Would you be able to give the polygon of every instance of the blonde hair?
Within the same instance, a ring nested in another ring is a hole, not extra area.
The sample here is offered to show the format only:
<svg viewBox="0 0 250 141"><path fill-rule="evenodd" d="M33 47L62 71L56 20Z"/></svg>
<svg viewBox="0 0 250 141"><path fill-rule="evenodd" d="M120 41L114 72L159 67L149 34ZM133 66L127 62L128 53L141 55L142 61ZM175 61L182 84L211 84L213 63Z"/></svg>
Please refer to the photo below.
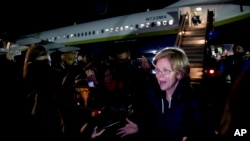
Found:
<svg viewBox="0 0 250 141"><path fill-rule="evenodd" d="M185 52L181 48L177 47L166 47L158 52L153 58L152 63L155 67L159 59L166 58L170 60L172 67L173 70L182 74L182 76L186 77L189 76L190 70L190 65L189 60Z"/></svg>

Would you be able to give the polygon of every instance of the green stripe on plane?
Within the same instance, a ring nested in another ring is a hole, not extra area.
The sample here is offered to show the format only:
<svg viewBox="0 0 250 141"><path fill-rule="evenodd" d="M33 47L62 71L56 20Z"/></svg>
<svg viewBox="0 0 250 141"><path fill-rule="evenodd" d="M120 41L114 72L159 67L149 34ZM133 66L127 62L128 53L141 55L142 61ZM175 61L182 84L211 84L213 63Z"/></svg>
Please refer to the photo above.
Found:
<svg viewBox="0 0 250 141"><path fill-rule="evenodd" d="M245 13L241 15L234 17L219 21L218 22L214 22L214 27L220 26L231 23L245 19L249 18L250 16L250 12L246 13Z"/></svg>

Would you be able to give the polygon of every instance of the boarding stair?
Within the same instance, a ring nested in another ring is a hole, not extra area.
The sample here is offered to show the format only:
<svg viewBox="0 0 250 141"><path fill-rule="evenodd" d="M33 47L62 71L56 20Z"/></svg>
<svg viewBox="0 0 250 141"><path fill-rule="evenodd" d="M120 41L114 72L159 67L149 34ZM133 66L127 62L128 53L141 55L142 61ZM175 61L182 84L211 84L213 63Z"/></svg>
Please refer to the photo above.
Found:
<svg viewBox="0 0 250 141"><path fill-rule="evenodd" d="M204 21L201 23L194 25L195 24L190 24L188 18L184 18L183 19L179 28L179 33L178 33L176 41L175 46L182 48L185 52L189 59L190 65L190 72L191 82L194 83L201 83L203 76L203 75L204 55L206 38L206 31L207 23Z"/></svg>

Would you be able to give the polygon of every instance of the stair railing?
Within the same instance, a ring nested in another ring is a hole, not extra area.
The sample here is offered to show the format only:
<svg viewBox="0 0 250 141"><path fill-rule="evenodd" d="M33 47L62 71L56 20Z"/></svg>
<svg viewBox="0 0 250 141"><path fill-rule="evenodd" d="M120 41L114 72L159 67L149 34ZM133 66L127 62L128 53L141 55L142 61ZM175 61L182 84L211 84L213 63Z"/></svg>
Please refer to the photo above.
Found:
<svg viewBox="0 0 250 141"><path fill-rule="evenodd" d="M213 31L214 25L213 27L214 17L214 11L212 11L208 10L207 17L206 32L205 40L206 42L205 41L204 52L204 58L205 56L204 60L205 64L204 62L204 67L208 67L207 66L211 60L211 56L212 56L211 52L210 41L210 37L209 37L212 31Z"/></svg>
<svg viewBox="0 0 250 141"><path fill-rule="evenodd" d="M182 43L183 36L185 32L186 31L184 31L186 26L188 25L189 17L189 13L187 12L186 14L182 15L179 28L178 31L176 39L174 46L176 47L180 47L181 45L181 41Z"/></svg>

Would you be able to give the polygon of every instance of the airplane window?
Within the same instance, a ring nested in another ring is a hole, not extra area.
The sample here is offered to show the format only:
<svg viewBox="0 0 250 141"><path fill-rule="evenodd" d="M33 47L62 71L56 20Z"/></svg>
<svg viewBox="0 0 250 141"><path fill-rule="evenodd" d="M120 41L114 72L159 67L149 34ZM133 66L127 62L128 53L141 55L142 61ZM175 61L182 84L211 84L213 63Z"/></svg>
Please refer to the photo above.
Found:
<svg viewBox="0 0 250 141"><path fill-rule="evenodd" d="M123 27L120 27L120 31L123 31Z"/></svg>
<svg viewBox="0 0 250 141"><path fill-rule="evenodd" d="M88 35L91 35L91 31L89 31Z"/></svg>
<svg viewBox="0 0 250 141"><path fill-rule="evenodd" d="M104 29L103 30L102 28L101 33L104 33Z"/></svg>
<svg viewBox="0 0 250 141"><path fill-rule="evenodd" d="M110 32L113 32L113 28L110 28Z"/></svg>
<svg viewBox="0 0 250 141"><path fill-rule="evenodd" d="M129 28L129 26L125 26L125 30L128 30Z"/></svg>
<svg viewBox="0 0 250 141"><path fill-rule="evenodd" d="M119 27L116 27L115 30L117 33L119 31Z"/></svg>
<svg viewBox="0 0 250 141"><path fill-rule="evenodd" d="M163 20L165 21L162 21L162 25L166 26L167 24L167 20Z"/></svg>
<svg viewBox="0 0 250 141"><path fill-rule="evenodd" d="M95 35L95 31L92 31L92 34Z"/></svg>
<svg viewBox="0 0 250 141"><path fill-rule="evenodd" d="M149 28L150 24L151 23L146 23L146 28Z"/></svg>
<svg viewBox="0 0 250 141"><path fill-rule="evenodd" d="M138 30L139 26L138 23L137 25L136 23L135 28L137 28Z"/></svg>
<svg viewBox="0 0 250 141"><path fill-rule="evenodd" d="M82 31L81 36L84 36L84 33Z"/></svg>
<svg viewBox="0 0 250 141"><path fill-rule="evenodd" d="M169 25L172 25L174 22L174 20L172 19L170 20L169 21Z"/></svg>
<svg viewBox="0 0 250 141"><path fill-rule="evenodd" d="M133 25L130 25L130 30L133 30Z"/></svg>
<svg viewBox="0 0 250 141"><path fill-rule="evenodd" d="M55 37L51 37L51 41L55 41Z"/></svg>
<svg viewBox="0 0 250 141"><path fill-rule="evenodd" d="M140 24L140 27L138 28L144 28L145 25L144 24Z"/></svg>
<svg viewBox="0 0 250 141"><path fill-rule="evenodd" d="M89 35L87 34L89 33L85 32L85 36Z"/></svg>
<svg viewBox="0 0 250 141"><path fill-rule="evenodd" d="M159 21L157 21L157 26L161 26L161 22Z"/></svg>

